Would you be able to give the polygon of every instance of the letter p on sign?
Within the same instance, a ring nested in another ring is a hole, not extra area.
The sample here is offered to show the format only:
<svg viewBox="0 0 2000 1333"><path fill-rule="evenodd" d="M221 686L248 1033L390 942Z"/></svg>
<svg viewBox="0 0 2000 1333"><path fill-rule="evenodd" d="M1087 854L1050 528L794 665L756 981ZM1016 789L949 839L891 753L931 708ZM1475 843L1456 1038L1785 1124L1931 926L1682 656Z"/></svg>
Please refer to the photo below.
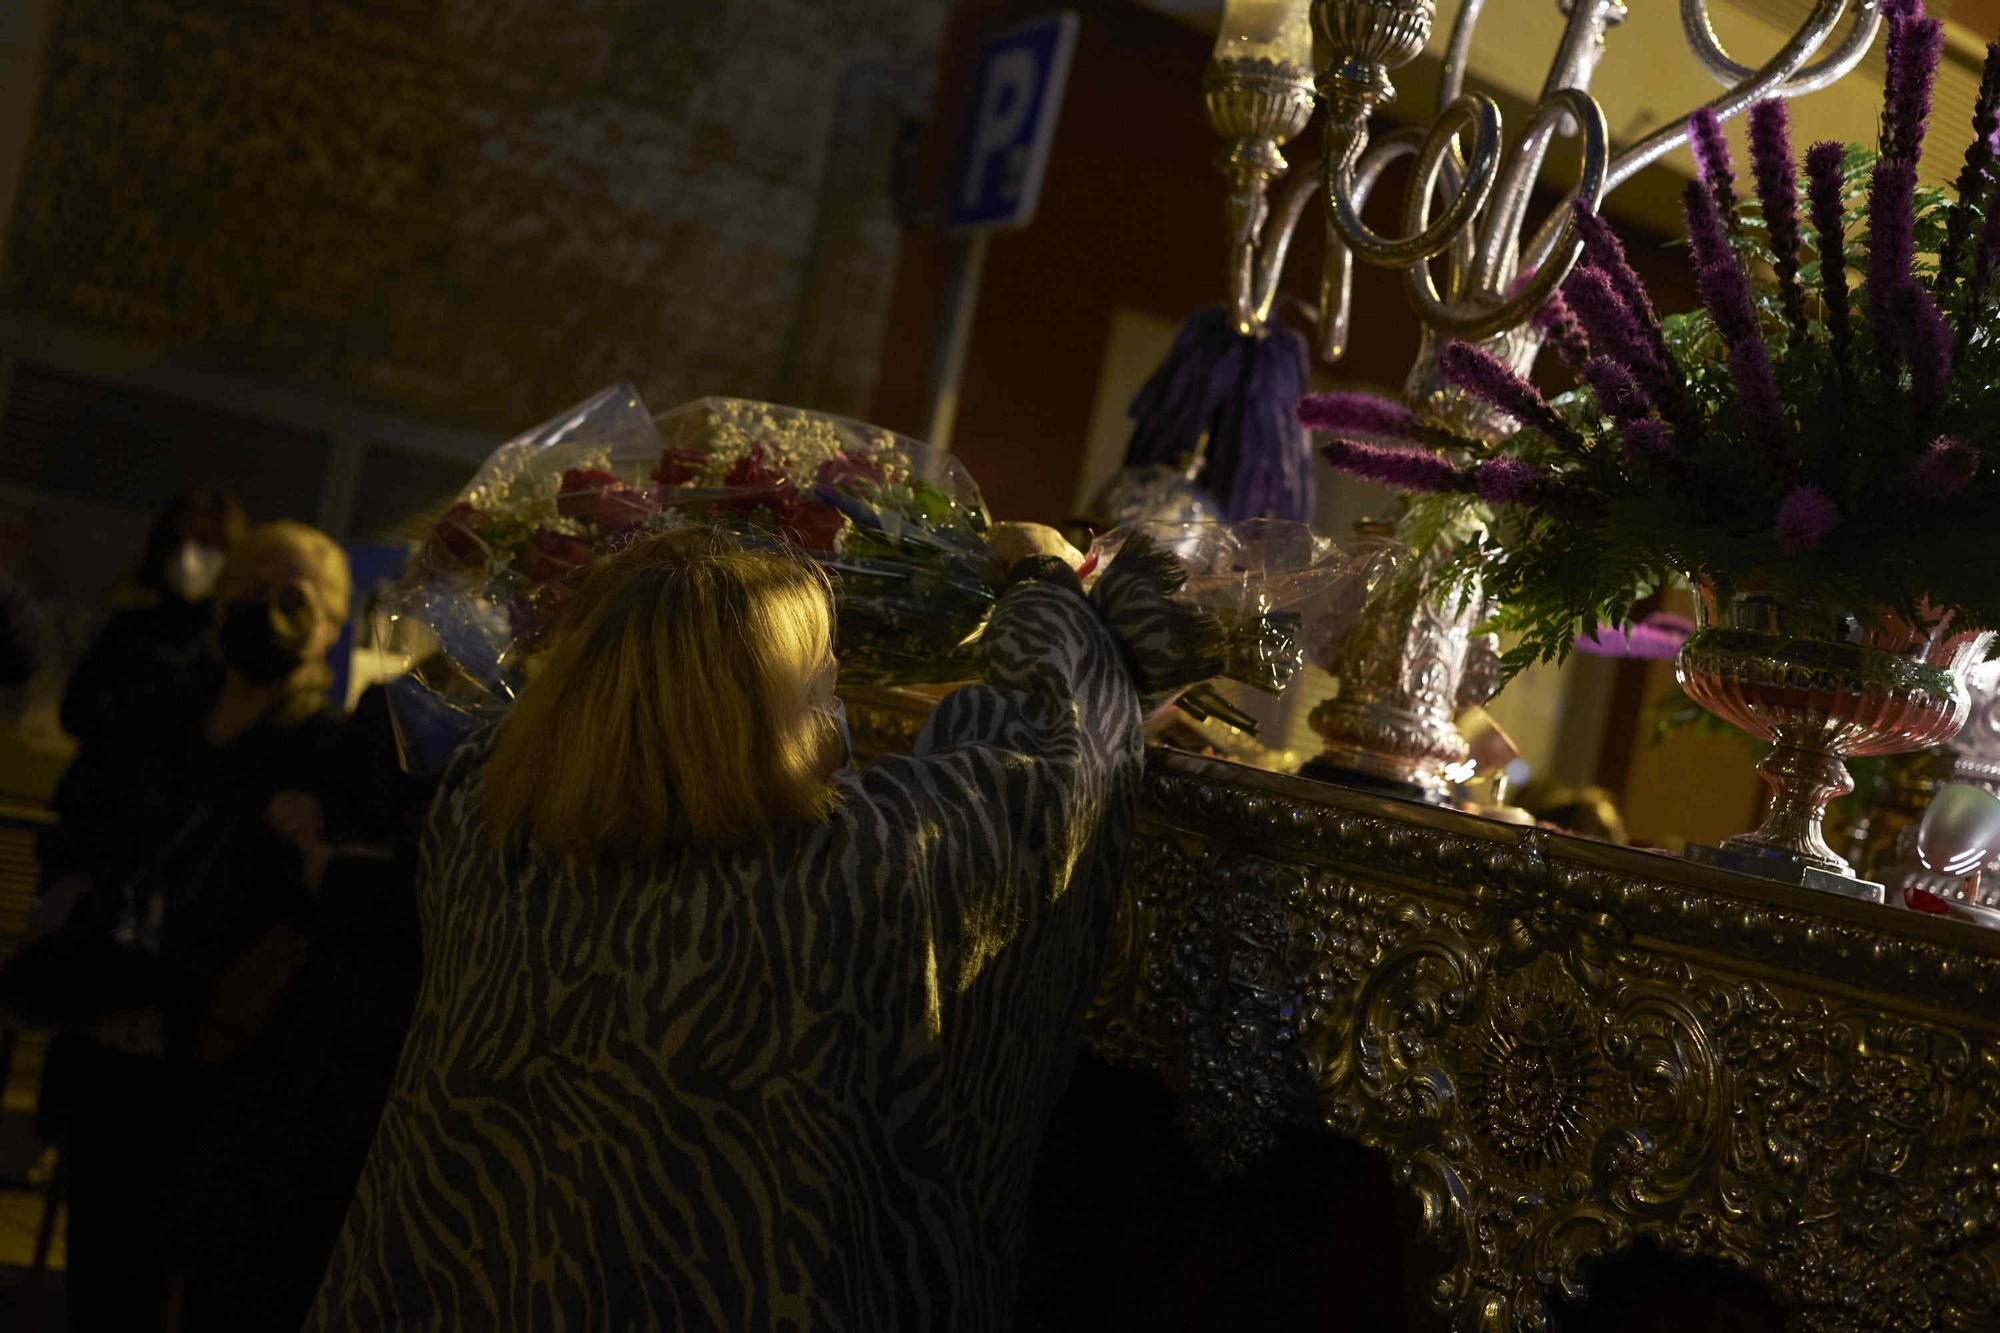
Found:
<svg viewBox="0 0 2000 1333"><path fill-rule="evenodd" d="M1066 11L989 37L979 49L971 108L948 224L957 229L1021 227L1032 220L1065 86L1077 27L1076 14Z"/></svg>

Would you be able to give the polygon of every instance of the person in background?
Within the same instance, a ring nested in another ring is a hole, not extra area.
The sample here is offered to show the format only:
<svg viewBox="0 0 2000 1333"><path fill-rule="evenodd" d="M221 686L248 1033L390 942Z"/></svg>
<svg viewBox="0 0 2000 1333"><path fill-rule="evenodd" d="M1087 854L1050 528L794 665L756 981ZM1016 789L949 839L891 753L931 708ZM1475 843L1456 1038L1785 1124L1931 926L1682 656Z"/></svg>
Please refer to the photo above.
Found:
<svg viewBox="0 0 2000 1333"><path fill-rule="evenodd" d="M940 701L909 755L847 769L826 582L811 566L686 532L640 540L596 568L565 606L549 651L504 722L459 751L429 819L418 891L426 974L396 1083L307 1329L865 1328L1010 1329L1029 1174L1102 963L1142 775L1141 688L1190 684L1220 666L1219 634L1200 647L1179 635L1178 564L1142 541L1129 546L1084 596L1068 545L1048 529L1000 525L993 538L1013 574L984 634L985 682Z"/></svg>
<svg viewBox="0 0 2000 1333"><path fill-rule="evenodd" d="M346 621L350 591L345 557L329 537L300 523L278 522L250 530L216 580L210 635L217 655L201 659L184 688L158 692L144 710L126 713L82 751L65 785L72 797L45 849L50 877L69 891L42 904L37 937L0 974L0 1001L26 1019L59 1025L45 1084L44 1127L59 1136L68 1183L67 1298L74 1329L154 1330L164 1325L168 1283L163 1227L212 1087L199 1055L216 1044L217 990L229 972L240 995L283 977L290 943L276 930L313 903L297 851L271 826L271 801L280 792L318 792L325 786L339 725L326 708L327 653ZM267 966L239 967L246 954L260 950Z"/></svg>
<svg viewBox="0 0 2000 1333"><path fill-rule="evenodd" d="M61 711L62 727L86 750L131 712L143 710L152 701L182 693L206 670L211 619L210 599L222 567L247 528L244 513L233 495L220 488L199 488L176 497L155 517L140 562L113 598L115 609L74 672L64 694Z"/></svg>
<svg viewBox="0 0 2000 1333"><path fill-rule="evenodd" d="M215 1090L169 1219L170 1258L176 1278L179 1329L295 1333L307 1315L360 1176L407 1030L420 975L420 936L414 889L418 835L435 783L402 771L382 685L367 690L342 728L319 790L278 793L266 820L296 854L311 903L278 927L287 967L259 967L270 946L251 949L217 989L202 1058Z"/></svg>

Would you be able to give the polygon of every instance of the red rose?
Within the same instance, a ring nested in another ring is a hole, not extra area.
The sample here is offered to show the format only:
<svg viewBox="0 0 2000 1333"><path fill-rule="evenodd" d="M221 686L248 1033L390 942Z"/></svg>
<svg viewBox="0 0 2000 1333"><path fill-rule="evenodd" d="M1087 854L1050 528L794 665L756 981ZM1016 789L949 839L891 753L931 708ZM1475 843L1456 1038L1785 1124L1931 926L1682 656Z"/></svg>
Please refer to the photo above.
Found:
<svg viewBox="0 0 2000 1333"><path fill-rule="evenodd" d="M804 549L824 552L833 550L844 521L840 512L831 506L814 501L800 501L774 507L778 513L780 530L787 539Z"/></svg>
<svg viewBox="0 0 2000 1333"><path fill-rule="evenodd" d="M463 501L453 504L440 518L430 534L429 545L434 557L469 565L481 565L491 554L485 535L494 523L494 517Z"/></svg>
<svg viewBox="0 0 2000 1333"><path fill-rule="evenodd" d="M725 487L734 489L788 492L792 489L790 480L781 472L765 463L765 449L760 445L753 445L749 452L734 464L724 478Z"/></svg>
<svg viewBox="0 0 2000 1333"><path fill-rule="evenodd" d="M592 544L585 539L542 529L535 532L519 557L519 566L528 578L537 582L553 579L583 567L592 556Z"/></svg>
<svg viewBox="0 0 2000 1333"><path fill-rule="evenodd" d="M572 469L564 473L557 500L558 511L565 517L589 523L606 533L621 533L633 528L658 512L658 506L650 495L625 485L610 473L594 470Z"/></svg>
<svg viewBox="0 0 2000 1333"><path fill-rule="evenodd" d="M851 487L858 485L875 485L884 481L884 473L880 466L870 460L841 454L823 463L817 473L817 483L822 486Z"/></svg>
<svg viewBox="0 0 2000 1333"><path fill-rule="evenodd" d="M653 474L653 480L665 486L685 486L695 478L700 468L709 461L709 455L705 451L668 449L663 454Z"/></svg>

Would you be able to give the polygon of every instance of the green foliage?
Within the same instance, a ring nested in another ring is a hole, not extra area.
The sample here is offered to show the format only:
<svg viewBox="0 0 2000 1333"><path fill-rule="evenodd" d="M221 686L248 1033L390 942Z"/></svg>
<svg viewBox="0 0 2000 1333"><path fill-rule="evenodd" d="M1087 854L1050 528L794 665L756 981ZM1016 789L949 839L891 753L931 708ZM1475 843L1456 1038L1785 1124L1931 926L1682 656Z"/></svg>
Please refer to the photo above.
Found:
<svg viewBox="0 0 2000 1333"><path fill-rule="evenodd" d="M1919 256L1913 272L1960 334L1943 403L1920 410L1909 369L1870 326L1863 278L1867 257L1867 191L1874 154L1851 148L1845 161L1847 214L1843 241L1853 337L1850 357L1837 357L1828 328L1823 269L1801 195L1806 320L1800 329L1787 322L1771 271L1769 238L1753 198L1739 210L1733 241L1749 272L1762 335L1770 351L1797 465L1775 463L1755 442L1743 418L1724 340L1706 312L1670 316L1661 330L1690 403L1673 428L1677 463L1660 467L1626 456L1621 429L1585 389L1562 396L1553 405L1586 441L1580 451L1524 427L1500 451L1541 468L1547 482L1526 502L1501 505L1476 526L1463 520L1473 510L1464 494L1412 498L1409 532L1455 548L1425 573L1439 593L1464 588L1474 574L1499 608L1492 626L1517 636L1508 669L1565 657L1576 637L1599 624L1628 625L1635 606L1673 578L1699 574L1724 594L1751 583L1781 594L1808 594L1862 610L1885 609L1910 617L1950 610L1961 625L2000 626L2000 585L1990 556L2000 531L2000 336L1991 286L1976 303L1969 299L1982 200L1967 201L1957 222L1965 238L1954 273L1938 271L1955 204L1948 191L1924 186L1916 192L1912 232ZM1839 511L1838 525L1810 552L1781 549L1775 521L1782 502L1803 485L1823 491ZM1934 441L1954 436L1977 452L1977 474L1948 499L1925 498L1913 484L1913 467Z"/></svg>

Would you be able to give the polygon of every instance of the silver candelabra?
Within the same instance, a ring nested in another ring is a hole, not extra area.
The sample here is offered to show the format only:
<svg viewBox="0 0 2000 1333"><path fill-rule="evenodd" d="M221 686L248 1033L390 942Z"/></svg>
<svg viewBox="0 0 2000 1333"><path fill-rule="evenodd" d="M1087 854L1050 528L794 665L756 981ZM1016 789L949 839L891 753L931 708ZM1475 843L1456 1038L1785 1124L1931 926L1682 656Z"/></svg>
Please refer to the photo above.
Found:
<svg viewBox="0 0 2000 1333"><path fill-rule="evenodd" d="M1347 346L1353 258L1401 271L1424 338L1404 390L1414 410L1491 439L1506 425L1444 387L1435 356L1446 340L1479 340L1522 373L1530 369L1541 342L1528 320L1570 273L1581 253L1570 209L1560 207L1530 231L1530 199L1556 137L1577 140L1580 168L1574 193L1595 208L1608 192L1685 142L1692 108L1619 150L1612 147L1602 106L1588 91L1609 31L1627 16L1622 0L1557 0L1567 19L1539 99L1510 143L1494 99L1463 87L1484 0L1463 0L1445 47L1436 115L1428 127L1402 126L1371 137L1370 121L1397 96L1391 74L1416 58L1430 42L1436 16L1434 0L1230 0L1203 86L1209 119L1224 142L1231 304L1238 331L1252 334L1268 322L1291 242L1312 199L1323 198L1326 232L1318 315L1319 350L1336 361ZM1453 612L1410 605L1407 587L1373 609L1324 664L1340 686L1312 715L1330 761L1368 775L1438 792L1466 752L1452 719L1494 680L1488 644L1473 635L1477 606ZM1762 67L1746 66L1725 51L1710 22L1707 0L1680 0L1681 25L1689 52L1723 90L1707 102L1725 119L1768 97L1787 98L1825 88L1859 63L1881 26L1880 0L1819 0L1809 17ZM1362 220L1363 209L1387 167L1413 158L1397 234L1383 234ZM1271 185L1288 171L1281 149L1306 127L1317 104L1325 106L1323 167L1286 180L1272 207Z"/></svg>

